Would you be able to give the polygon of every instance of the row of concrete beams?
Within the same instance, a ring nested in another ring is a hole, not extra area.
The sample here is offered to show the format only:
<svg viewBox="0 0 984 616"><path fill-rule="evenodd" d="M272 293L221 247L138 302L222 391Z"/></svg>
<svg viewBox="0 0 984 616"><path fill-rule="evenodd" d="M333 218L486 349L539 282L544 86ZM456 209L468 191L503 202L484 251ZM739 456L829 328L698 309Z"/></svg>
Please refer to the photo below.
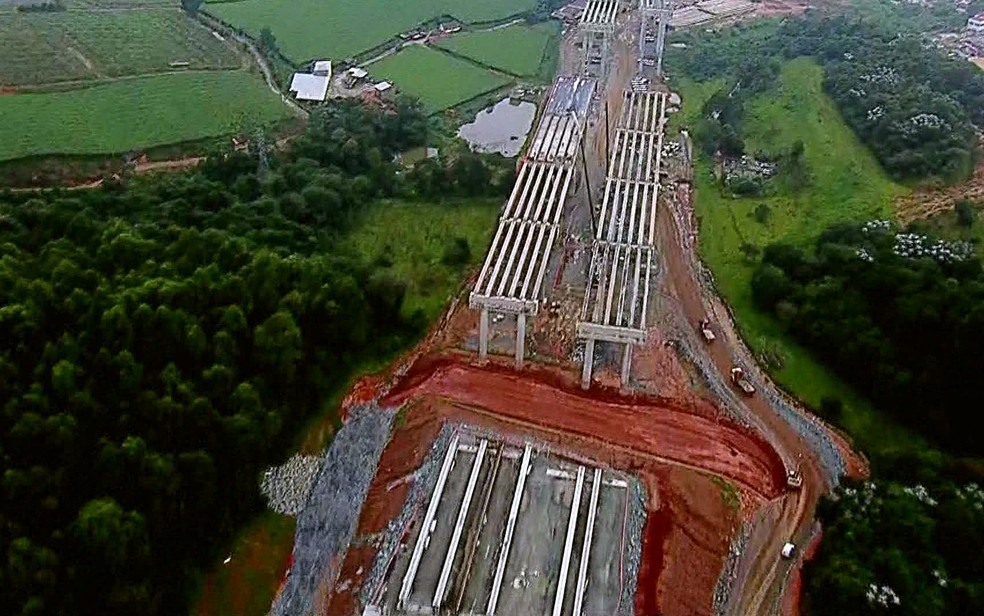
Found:
<svg viewBox="0 0 984 616"><path fill-rule="evenodd" d="M518 178L500 221L484 264L474 288L473 297L503 297L526 301L534 301L538 298L549 255L549 250L556 236L561 216L574 174L573 168L540 163L526 163L521 168Z"/></svg>
<svg viewBox="0 0 984 616"><path fill-rule="evenodd" d="M596 340L624 343L621 377L624 384L628 382L632 345L645 341L650 281L653 268L657 203L667 96L656 92L626 92L609 162L605 191L588 272L588 282L578 326L578 336L586 340L581 387L590 386L594 347Z"/></svg>
<svg viewBox="0 0 984 616"><path fill-rule="evenodd" d="M526 155L526 160L560 164L572 166L576 160L581 139L583 135L585 119L577 117L574 113L546 114L539 125Z"/></svg>
<svg viewBox="0 0 984 616"><path fill-rule="evenodd" d="M602 470L596 467L594 475L588 515L583 542L578 579L575 591L575 597L572 616L581 616L585 592L587 587L587 574L594 528L601 484L602 484Z"/></svg>
<svg viewBox="0 0 984 616"><path fill-rule="evenodd" d="M583 489L585 470L584 466L579 466L577 478L568 525L556 592L553 609L552 616L560 616L563 608L566 587L571 554L573 549L574 538L580 505L581 495Z"/></svg>
<svg viewBox="0 0 984 616"><path fill-rule="evenodd" d="M487 450L488 441L483 439L480 443L474 460L465 493L458 514L451 539L439 579L432 601L432 608L439 609L445 600L449 580L461 537L483 461Z"/></svg>
<svg viewBox="0 0 984 616"><path fill-rule="evenodd" d="M428 544L438 506L449 474L453 466L458 449L459 438L455 434L448 448L420 529L408 569L403 579L398 604L401 610L407 604L422 556Z"/></svg>
<svg viewBox="0 0 984 616"><path fill-rule="evenodd" d="M619 9L619 4L618 0L589 0L586 5L581 17L580 23L582 27L584 26L601 25L614 27Z"/></svg>
<svg viewBox="0 0 984 616"><path fill-rule="evenodd" d="M519 513L519 509L527 477L531 470L530 464L532 449L531 445L526 445L524 452L504 534L500 553L494 577L486 613L489 616L495 616L503 578Z"/></svg>
<svg viewBox="0 0 984 616"><path fill-rule="evenodd" d="M648 283L652 265L652 249L655 243L655 225L662 143L662 128L665 117L665 95L653 93L629 93L624 104L611 157L599 225L592 250L592 258L589 267L589 288L582 307L582 321L602 325L644 330L648 293ZM630 288L632 292L631 301L626 298Z"/></svg>

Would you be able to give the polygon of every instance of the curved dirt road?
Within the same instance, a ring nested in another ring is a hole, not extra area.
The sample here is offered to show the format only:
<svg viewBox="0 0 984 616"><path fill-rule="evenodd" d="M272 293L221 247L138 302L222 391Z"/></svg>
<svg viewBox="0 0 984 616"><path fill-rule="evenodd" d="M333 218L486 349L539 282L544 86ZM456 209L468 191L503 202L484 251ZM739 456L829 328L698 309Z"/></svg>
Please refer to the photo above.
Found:
<svg viewBox="0 0 984 616"><path fill-rule="evenodd" d="M788 492L774 501L755 522L738 567L725 613L743 616L773 614L777 608L789 571L795 562L781 559L780 551L784 542L805 543L812 533L815 510L820 497L831 489L837 479L814 446L785 419L773 399L781 395L767 377L754 367L752 357L739 338L721 301L700 284L697 260L691 241L693 229L679 229L678 220L666 206L659 210L658 230L660 246L666 270L666 291L675 297L694 341L698 338L692 327L707 315L711 315L718 337L713 344L696 343L691 346L695 353L704 354L716 372L708 376L728 387L730 368L737 363L743 364L758 388L754 397L742 398L743 409L750 423L758 428L790 467L799 465L803 478L802 490ZM844 460L848 473L859 474L864 472L864 465L836 434L827 434Z"/></svg>

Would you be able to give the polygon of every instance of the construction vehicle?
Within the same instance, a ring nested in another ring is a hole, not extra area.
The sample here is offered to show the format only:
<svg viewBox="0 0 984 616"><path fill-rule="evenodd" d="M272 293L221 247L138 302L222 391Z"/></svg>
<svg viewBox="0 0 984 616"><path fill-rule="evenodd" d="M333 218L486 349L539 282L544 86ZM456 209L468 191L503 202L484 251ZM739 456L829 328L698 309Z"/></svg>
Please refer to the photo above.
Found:
<svg viewBox="0 0 984 616"><path fill-rule="evenodd" d="M794 469L787 470L787 488L791 490L799 490L802 486L803 481L802 476L798 468Z"/></svg>
<svg viewBox="0 0 984 616"><path fill-rule="evenodd" d="M781 556L785 559L789 559L793 556L795 549L795 544L788 542L784 544L781 550Z"/></svg>
<svg viewBox="0 0 984 616"><path fill-rule="evenodd" d="M754 395L755 389L745 376L742 368L737 366L736 366L731 369L730 375L733 384L740 389L745 395L750 396Z"/></svg>
<svg viewBox="0 0 984 616"><path fill-rule="evenodd" d="M714 341L716 337L710 325L710 320L704 317L699 323L699 329L705 340L709 343Z"/></svg>

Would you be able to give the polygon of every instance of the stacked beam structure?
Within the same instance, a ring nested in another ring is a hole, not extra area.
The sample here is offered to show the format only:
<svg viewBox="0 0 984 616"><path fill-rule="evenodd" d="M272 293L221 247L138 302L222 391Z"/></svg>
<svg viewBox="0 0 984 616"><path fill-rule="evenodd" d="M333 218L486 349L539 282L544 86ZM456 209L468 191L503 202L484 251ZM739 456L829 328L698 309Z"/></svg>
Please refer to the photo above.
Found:
<svg viewBox="0 0 984 616"><path fill-rule="evenodd" d="M642 19L640 20L639 53L640 73L646 61L651 61L655 68L657 78L663 76L662 65L666 34L673 16L672 0L639 0L639 9Z"/></svg>
<svg viewBox="0 0 984 616"><path fill-rule="evenodd" d="M590 385L595 341L600 340L625 345L622 367L622 382L628 382L632 345L645 342L649 304L650 279L654 271L656 215L667 97L663 92L625 92L611 151L604 194L589 267L587 287L578 325L578 336L586 340L582 386L586 388Z"/></svg>
<svg viewBox="0 0 984 616"><path fill-rule="evenodd" d="M603 79L612 65L612 46L614 38L619 7L619 0L589 0L582 14L579 26L582 40L582 70L584 75L592 75L592 65L598 64L596 75Z"/></svg>
<svg viewBox="0 0 984 616"><path fill-rule="evenodd" d="M552 90L526 156L521 163L516 182L503 210L490 248L469 300L469 307L480 310L479 355L483 359L487 356L489 311L517 315L516 366L521 369L525 355L526 317L536 315L542 295L542 287L552 248L560 231L561 219L568 196L576 187L576 164L596 84L593 79L563 76L558 78Z"/></svg>

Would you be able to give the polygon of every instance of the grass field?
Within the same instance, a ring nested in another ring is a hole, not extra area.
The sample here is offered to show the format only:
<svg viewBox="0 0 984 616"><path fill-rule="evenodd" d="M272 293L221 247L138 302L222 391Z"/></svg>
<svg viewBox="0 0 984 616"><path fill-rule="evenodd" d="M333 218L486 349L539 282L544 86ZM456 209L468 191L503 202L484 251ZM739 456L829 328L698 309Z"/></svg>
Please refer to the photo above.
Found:
<svg viewBox="0 0 984 616"><path fill-rule="evenodd" d="M282 52L297 62L323 57L344 59L380 45L402 32L442 15L450 15L466 23L493 21L531 10L538 0L406 0L399 2L388 0L244 0L205 5L207 12L256 36L263 27L270 27Z"/></svg>
<svg viewBox="0 0 984 616"><path fill-rule="evenodd" d="M714 273L718 289L733 307L745 339L756 352L769 352L782 358L782 368L772 374L776 380L809 404L817 407L823 396L837 396L845 402L844 425L864 449L904 446L915 442L914 437L873 410L870 405L782 332L776 321L756 309L752 301L750 283L753 267L739 248L746 242L761 248L774 241L785 240L808 248L822 230L834 223L892 217L892 198L905 189L888 179L871 154L844 123L832 101L822 92L822 69L811 60L801 59L787 63L782 71L780 88L757 99L749 110L743 130L748 151L780 152L788 149L796 139L805 142L805 157L812 176L812 184L799 194L781 194L760 198L732 198L721 194L707 159L698 162L695 169L696 206L700 225L700 247L703 258ZM684 108L676 124L691 124L706 98L716 90L715 84L699 84L683 81L676 85L684 99ZM765 224L757 222L752 213L762 203L767 204L772 214Z"/></svg>
<svg viewBox="0 0 984 616"><path fill-rule="evenodd" d="M401 92L418 97L429 112L437 112L508 84L510 79L439 51L422 46L414 45L405 48L396 54L368 66L367 70L375 77L391 80Z"/></svg>
<svg viewBox="0 0 984 616"><path fill-rule="evenodd" d="M29 16L12 11L0 9L0 55L3 59L0 63L0 86L11 86L47 83L89 78L94 75L79 58L68 52L69 42L62 39L57 32L42 32L31 25L34 15Z"/></svg>
<svg viewBox="0 0 984 616"><path fill-rule="evenodd" d="M242 64L232 49L212 36L208 30L177 9L152 9L135 11L70 11L53 13L11 14L0 17L0 55L5 59L0 64L0 85L41 85L64 81L138 75L171 70L170 62L188 62L188 69L235 69Z"/></svg>
<svg viewBox="0 0 984 616"><path fill-rule="evenodd" d="M124 80L71 91L0 96L0 160L47 154L110 154L221 135L233 131L244 120L266 123L278 121L286 116L287 109L259 78L242 71L224 71L171 74Z"/></svg>
<svg viewBox="0 0 984 616"><path fill-rule="evenodd" d="M455 36L440 42L439 46L475 61L518 76L530 77L540 74L541 64L548 47L560 33L560 25L556 20L531 26L519 24L496 30L467 33Z"/></svg>
<svg viewBox="0 0 984 616"><path fill-rule="evenodd" d="M428 204L389 202L373 206L363 223L351 234L349 241L353 249L373 261L384 255L393 261L393 272L409 281L409 289L405 307L408 313L422 308L429 321L438 318L462 280L462 267L445 265L440 261L451 238L460 237L467 240L471 249L471 265L479 265L491 238L491 233L502 204L497 200L476 200L458 203Z"/></svg>

